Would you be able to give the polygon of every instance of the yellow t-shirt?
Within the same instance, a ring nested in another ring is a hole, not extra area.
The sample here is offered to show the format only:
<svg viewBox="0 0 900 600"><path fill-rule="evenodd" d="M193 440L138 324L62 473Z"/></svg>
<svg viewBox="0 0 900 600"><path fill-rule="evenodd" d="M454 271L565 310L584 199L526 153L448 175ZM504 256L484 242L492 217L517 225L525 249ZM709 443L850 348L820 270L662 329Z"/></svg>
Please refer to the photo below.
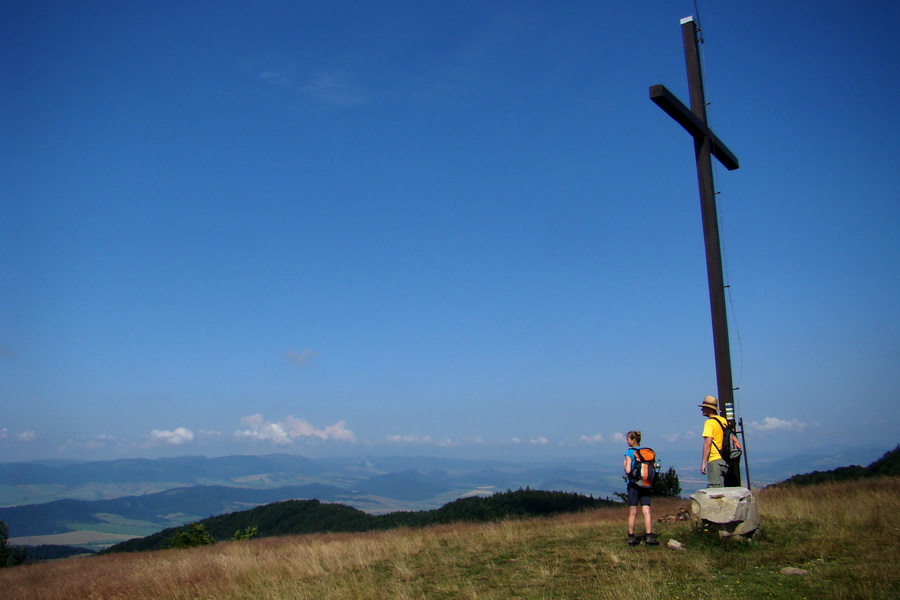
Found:
<svg viewBox="0 0 900 600"><path fill-rule="evenodd" d="M727 425L727 420L723 417L716 415L711 415L705 423L702 435L703 438L711 437L714 440L709 453L708 462L722 458L718 448L722 447L724 436L724 429ZM718 421L722 424L721 428L714 420Z"/></svg>

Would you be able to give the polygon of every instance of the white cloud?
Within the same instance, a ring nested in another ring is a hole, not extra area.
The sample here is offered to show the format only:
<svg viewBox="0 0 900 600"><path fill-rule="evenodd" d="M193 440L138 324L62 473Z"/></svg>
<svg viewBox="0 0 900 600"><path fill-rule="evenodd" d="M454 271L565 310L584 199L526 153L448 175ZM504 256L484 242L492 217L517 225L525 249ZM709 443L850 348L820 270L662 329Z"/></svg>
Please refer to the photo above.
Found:
<svg viewBox="0 0 900 600"><path fill-rule="evenodd" d="M305 420L297 419L290 415L280 422L267 422L261 414L255 414L240 419L249 428L238 431L233 434L239 439L246 439L264 441L277 445L289 445L299 438L313 438L321 440L332 440L354 442L356 438L352 431L347 428L344 420L319 430Z"/></svg>
<svg viewBox="0 0 900 600"><path fill-rule="evenodd" d="M618 432L617 432L612 435L612 441L617 442L625 442L626 438L625 434Z"/></svg>
<svg viewBox="0 0 900 600"><path fill-rule="evenodd" d="M29 442L34 440L38 437L34 430L29 430L14 434L14 439L21 442ZM0 428L0 439L5 439L11 436L8 428Z"/></svg>
<svg viewBox="0 0 900 600"><path fill-rule="evenodd" d="M74 450L97 450L104 449L119 442L115 436L107 434L96 434L98 435L78 436L68 440L58 448L58 452L70 452Z"/></svg>
<svg viewBox="0 0 900 600"><path fill-rule="evenodd" d="M427 436L422 437L411 435L407 435L403 436L399 435L386 436L385 441L391 443L421 443L428 444L432 443L432 439Z"/></svg>
<svg viewBox="0 0 900 600"><path fill-rule="evenodd" d="M429 445L441 447L449 447L461 445L461 443L447 438L435 440L428 436L423 436L407 435L403 436L399 435L392 435L384 438L384 442L395 444L412 444Z"/></svg>
<svg viewBox="0 0 900 600"><path fill-rule="evenodd" d="M537 437L530 440L530 443L534 445L546 445L550 443L548 439L542 436Z"/></svg>
<svg viewBox="0 0 900 600"><path fill-rule="evenodd" d="M157 442L175 445L180 445L189 443L193 441L195 436L193 432L183 427L179 427L171 431L161 430L152 430L149 435L151 442Z"/></svg>
<svg viewBox="0 0 900 600"><path fill-rule="evenodd" d="M682 438L682 435L678 433L671 434L664 434L661 436L666 442L670 443L674 443L678 441Z"/></svg>
<svg viewBox="0 0 900 600"><path fill-rule="evenodd" d="M793 419L789 421L780 419L773 417L765 417L761 423L755 422L750 423L750 427L759 431L775 431L779 430L790 431L802 431L807 425L806 423Z"/></svg>
<svg viewBox="0 0 900 600"><path fill-rule="evenodd" d="M588 436L582 435L579 439L580 442L589 443L596 443L604 441L604 437L601 433L597 433L592 436Z"/></svg>

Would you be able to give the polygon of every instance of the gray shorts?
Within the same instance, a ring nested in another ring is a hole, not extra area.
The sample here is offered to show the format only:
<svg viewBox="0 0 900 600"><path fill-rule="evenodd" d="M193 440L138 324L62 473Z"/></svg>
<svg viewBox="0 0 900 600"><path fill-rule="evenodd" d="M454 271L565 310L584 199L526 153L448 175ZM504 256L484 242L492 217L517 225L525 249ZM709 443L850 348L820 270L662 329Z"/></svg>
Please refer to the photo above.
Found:
<svg viewBox="0 0 900 600"><path fill-rule="evenodd" d="M628 483L627 490L628 506L635 506L642 505L651 506L651 490L649 489L641 488L631 483Z"/></svg>
<svg viewBox="0 0 900 600"><path fill-rule="evenodd" d="M728 471L728 465L724 459L718 459L713 461L708 462L707 467L708 487L713 488L724 487L725 476Z"/></svg>

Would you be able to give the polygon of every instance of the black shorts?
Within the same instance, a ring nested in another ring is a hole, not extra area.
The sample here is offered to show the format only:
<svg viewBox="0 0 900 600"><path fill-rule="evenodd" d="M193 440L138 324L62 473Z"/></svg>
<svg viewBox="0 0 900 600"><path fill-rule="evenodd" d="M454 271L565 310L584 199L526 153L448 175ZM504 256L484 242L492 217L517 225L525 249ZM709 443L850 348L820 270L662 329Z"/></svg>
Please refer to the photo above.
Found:
<svg viewBox="0 0 900 600"><path fill-rule="evenodd" d="M631 483L628 483L627 490L628 506L635 506L642 505L651 506L651 490L639 487Z"/></svg>

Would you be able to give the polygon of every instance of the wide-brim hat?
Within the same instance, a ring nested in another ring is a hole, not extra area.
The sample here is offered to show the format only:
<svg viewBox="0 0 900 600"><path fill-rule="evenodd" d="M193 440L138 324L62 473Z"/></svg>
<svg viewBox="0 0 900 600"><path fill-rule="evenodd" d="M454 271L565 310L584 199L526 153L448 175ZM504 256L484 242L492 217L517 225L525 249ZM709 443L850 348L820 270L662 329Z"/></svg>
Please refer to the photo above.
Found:
<svg viewBox="0 0 900 600"><path fill-rule="evenodd" d="M706 408L718 411L719 406L718 405L718 401L715 397L711 396L706 396L703 401L703 403L697 406L702 408Z"/></svg>

